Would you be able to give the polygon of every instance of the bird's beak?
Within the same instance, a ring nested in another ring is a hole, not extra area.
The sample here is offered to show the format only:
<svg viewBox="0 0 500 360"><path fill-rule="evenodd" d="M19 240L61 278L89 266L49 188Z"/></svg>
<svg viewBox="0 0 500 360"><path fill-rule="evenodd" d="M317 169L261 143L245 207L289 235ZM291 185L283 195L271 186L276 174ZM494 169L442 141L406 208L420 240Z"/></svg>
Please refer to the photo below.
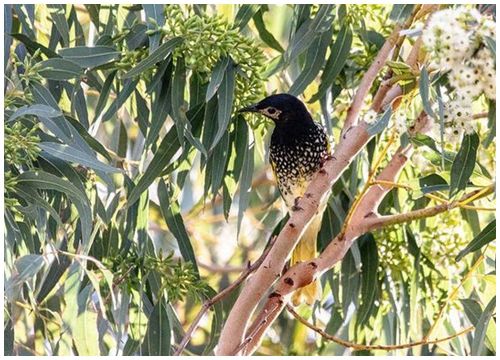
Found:
<svg viewBox="0 0 500 360"><path fill-rule="evenodd" d="M239 113L250 112L259 112L259 111L256 104L253 104L238 110Z"/></svg>

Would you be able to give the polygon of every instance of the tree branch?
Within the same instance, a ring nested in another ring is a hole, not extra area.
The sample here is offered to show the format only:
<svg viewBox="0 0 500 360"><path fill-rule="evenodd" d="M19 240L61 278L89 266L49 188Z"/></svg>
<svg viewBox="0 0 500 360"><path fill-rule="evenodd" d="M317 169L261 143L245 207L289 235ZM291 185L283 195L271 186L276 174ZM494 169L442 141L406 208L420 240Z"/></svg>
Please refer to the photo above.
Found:
<svg viewBox="0 0 500 360"><path fill-rule="evenodd" d="M272 238L267 248L263 252L259 258L242 273L240 275L234 282L216 295L212 298L204 302L200 310L187 331L174 354L175 356L179 356L183 351L191 339L194 332L198 327L199 323L207 311L215 304L224 298L235 289L254 271L261 265L266 257L273 246L275 242L276 238Z"/></svg>
<svg viewBox="0 0 500 360"><path fill-rule="evenodd" d="M461 203L465 202L469 199L473 198L477 199L486 196L494 192L494 183L484 188L476 190L466 195L459 200L449 201L432 207L416 210L401 214L381 216L369 220L368 228L371 230L369 231L388 226L403 223L405 223L424 218L431 217L444 212L460 207ZM480 197L476 196L480 194Z"/></svg>
<svg viewBox="0 0 500 360"><path fill-rule="evenodd" d="M341 339L328 333L320 328L312 324L302 317L294 310L292 306L287 305L287 310L300 322L312 330L320 335L325 339L339 344L347 348L351 348L355 350L385 350L387 351L410 348L428 344L435 344L451 340L457 337L465 334L473 330L474 326L467 327L459 332L444 338L432 340L424 339L414 342L404 344L392 345L366 345L353 343L349 341Z"/></svg>
<svg viewBox="0 0 500 360"><path fill-rule="evenodd" d="M363 103L372 85L378 74L385 64L399 37L399 33L401 29L401 25L396 25L377 55L373 62L363 77L347 113L346 119L343 127L342 134L345 134L350 128L358 123L359 114L363 106Z"/></svg>
<svg viewBox="0 0 500 360"><path fill-rule="evenodd" d="M304 198L297 199L296 210L290 214L290 218L279 235L275 244L261 266L244 286L229 315L223 328L219 342L215 351L216 355L241 354L251 354L259 344L264 333L281 311L288 300L288 296L295 290L308 284L342 258L354 240L364 232L362 227L353 231L350 227L342 237L335 238L321 256L307 263L298 263L280 277L281 271L303 232L318 209L319 205L356 155L361 151L371 138L367 131L367 123L357 121L365 98L378 74L384 65L398 39L401 26L397 25L380 50L374 61L362 79L348 112L340 139L331 158L326 161L323 167L314 177L307 187ZM279 279L274 291L269 296L263 309L247 331L249 321L257 305L277 279Z"/></svg>

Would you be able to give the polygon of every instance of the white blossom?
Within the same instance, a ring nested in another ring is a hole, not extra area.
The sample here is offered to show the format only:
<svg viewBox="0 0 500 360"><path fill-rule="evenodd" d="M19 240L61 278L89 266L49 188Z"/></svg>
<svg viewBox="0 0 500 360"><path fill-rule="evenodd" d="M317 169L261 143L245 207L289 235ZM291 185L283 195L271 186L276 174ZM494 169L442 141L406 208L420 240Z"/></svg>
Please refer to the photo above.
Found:
<svg viewBox="0 0 500 360"><path fill-rule="evenodd" d="M364 114L363 119L367 124L374 124L377 119L378 115L376 111L370 109Z"/></svg>

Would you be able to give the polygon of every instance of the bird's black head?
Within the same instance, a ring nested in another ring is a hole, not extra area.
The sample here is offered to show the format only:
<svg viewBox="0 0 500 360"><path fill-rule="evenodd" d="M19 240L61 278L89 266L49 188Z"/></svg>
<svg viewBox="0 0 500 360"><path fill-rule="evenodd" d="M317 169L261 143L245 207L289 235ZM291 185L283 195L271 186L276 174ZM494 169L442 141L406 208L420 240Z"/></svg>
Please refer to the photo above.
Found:
<svg viewBox="0 0 500 360"><path fill-rule="evenodd" d="M257 103L239 110L241 112L254 112L259 113L269 118L275 122L277 126L292 122L295 123L305 121L313 121L305 105L296 97L285 93L281 94L276 94L269 96Z"/></svg>

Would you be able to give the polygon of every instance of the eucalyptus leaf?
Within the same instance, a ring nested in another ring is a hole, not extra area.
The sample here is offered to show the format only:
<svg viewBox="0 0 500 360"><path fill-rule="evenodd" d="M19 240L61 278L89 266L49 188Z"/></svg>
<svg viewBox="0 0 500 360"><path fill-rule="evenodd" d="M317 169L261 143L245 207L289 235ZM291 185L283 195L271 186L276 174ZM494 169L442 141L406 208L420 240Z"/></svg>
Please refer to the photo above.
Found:
<svg viewBox="0 0 500 360"><path fill-rule="evenodd" d="M496 239L496 219L492 221L457 255L456 261L460 261L463 257L470 253L478 250L492 241Z"/></svg>
<svg viewBox="0 0 500 360"><path fill-rule="evenodd" d="M38 73L45 78L53 80L67 80L71 79L78 78L82 75L82 69L72 61L67 60L59 58L52 58L47 60L46 60L39 63L40 69Z"/></svg>
<svg viewBox="0 0 500 360"><path fill-rule="evenodd" d="M172 193L167 188L167 186L163 180L160 180L158 186L158 195L160 202L161 211L169 229L176 238L181 253L185 261L190 261L193 265L196 273L198 274L198 270L196 257L183 221L180 211L179 203L174 199L172 197Z"/></svg>
<svg viewBox="0 0 500 360"><path fill-rule="evenodd" d="M152 312L149 317L147 326L147 330L143 341L141 345L141 349L142 355L151 356L170 356L171 333L170 324L167 311L161 298L154 307Z"/></svg>
<svg viewBox="0 0 500 360"><path fill-rule="evenodd" d="M453 162L451 170L450 191L450 197L452 197L460 191L465 189L474 170L479 142L479 138L476 132L472 134L465 134L459 150Z"/></svg>
<svg viewBox="0 0 500 360"><path fill-rule="evenodd" d="M63 160L76 163L85 166L89 167L96 170L100 170L107 173L114 173L121 172L121 170L106 164L100 161L95 157L90 156L90 155L72 147L68 145L61 144L48 142L42 142L37 145L43 150L50 154Z"/></svg>
<svg viewBox="0 0 500 360"><path fill-rule="evenodd" d="M161 45L153 52L146 58L125 74L122 77L122 79L127 79L138 75L149 69L162 60L164 60L183 40L179 37L175 37L170 39Z"/></svg>
<svg viewBox="0 0 500 360"><path fill-rule="evenodd" d="M120 57L120 53L114 48L106 46L96 46L92 47L84 46L75 46L77 47L65 48L59 50L59 55L68 60L78 65L82 68L93 68L107 63L111 61L116 60Z"/></svg>

